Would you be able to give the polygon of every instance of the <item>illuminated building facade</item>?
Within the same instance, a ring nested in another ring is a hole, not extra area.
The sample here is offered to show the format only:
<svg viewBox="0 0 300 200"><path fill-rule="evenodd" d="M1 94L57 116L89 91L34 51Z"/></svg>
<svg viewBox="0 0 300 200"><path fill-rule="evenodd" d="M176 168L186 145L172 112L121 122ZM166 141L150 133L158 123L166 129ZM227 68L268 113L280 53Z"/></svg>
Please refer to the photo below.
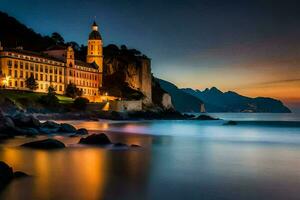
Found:
<svg viewBox="0 0 300 200"><path fill-rule="evenodd" d="M14 48L7 48L0 46L0 75L1 79L0 86L8 89L25 90L30 90L26 87L25 80L31 76L34 77L39 87L34 92L39 92L46 93L51 84L56 89L56 93L63 95L68 84L73 83L83 92L83 96L91 99L99 96L99 89L102 85L103 59L103 42L96 23L92 24L92 31L89 36L88 45L88 52L86 62L75 59L74 51L72 47L53 46L43 52L35 52L27 51L20 47Z"/></svg>

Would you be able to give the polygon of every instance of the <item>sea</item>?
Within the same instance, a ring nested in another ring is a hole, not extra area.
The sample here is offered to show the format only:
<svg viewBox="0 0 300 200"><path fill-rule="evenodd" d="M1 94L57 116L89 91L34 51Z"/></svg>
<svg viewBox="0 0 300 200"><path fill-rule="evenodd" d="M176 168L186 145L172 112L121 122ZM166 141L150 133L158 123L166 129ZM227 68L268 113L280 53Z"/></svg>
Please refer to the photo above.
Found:
<svg viewBox="0 0 300 200"><path fill-rule="evenodd" d="M125 149L78 145L79 137L72 137L57 135L49 136L64 142L68 147L64 149L51 151L26 149L18 146L26 142L46 138L46 135L35 138L18 137L4 142L0 144L0 160L7 162L14 170L23 171L31 175L30 177L14 180L0 193L0 199L27 199L50 200L55 199L90 200L130 200L164 200L169 199L176 200L187 199L191 200L208 199L234 199L245 200L264 199L285 200L300 199L300 114L291 113L287 114L224 113L211 113L210 115L223 119L215 121L181 120L117 121L63 121L72 124L78 128L87 128L92 133L106 133L112 141L138 145L142 147ZM237 125L231 126L223 124L230 120L237 121Z"/></svg>

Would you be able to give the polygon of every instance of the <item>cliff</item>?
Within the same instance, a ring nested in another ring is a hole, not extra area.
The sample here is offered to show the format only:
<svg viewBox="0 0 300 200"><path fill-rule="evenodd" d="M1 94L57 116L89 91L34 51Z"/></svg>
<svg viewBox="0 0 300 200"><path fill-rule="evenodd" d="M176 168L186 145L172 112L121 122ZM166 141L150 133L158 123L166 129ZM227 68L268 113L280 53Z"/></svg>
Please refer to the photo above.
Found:
<svg viewBox="0 0 300 200"><path fill-rule="evenodd" d="M109 45L104 48L104 71L103 82L104 90L108 92L109 94L113 94L124 98L125 93L122 92L122 88L130 88L140 94L141 98L143 95L143 103L148 105L152 103L152 84L151 63L150 59L143 55L138 51L134 49L127 49L127 47L123 45L120 49L117 45Z"/></svg>
<svg viewBox="0 0 300 200"><path fill-rule="evenodd" d="M204 108L203 101L192 95L186 93L182 91L175 85L171 83L161 79L156 79L160 85L163 90L170 94L170 95L172 99L172 105L173 103L175 109L181 112L203 112L204 110Z"/></svg>

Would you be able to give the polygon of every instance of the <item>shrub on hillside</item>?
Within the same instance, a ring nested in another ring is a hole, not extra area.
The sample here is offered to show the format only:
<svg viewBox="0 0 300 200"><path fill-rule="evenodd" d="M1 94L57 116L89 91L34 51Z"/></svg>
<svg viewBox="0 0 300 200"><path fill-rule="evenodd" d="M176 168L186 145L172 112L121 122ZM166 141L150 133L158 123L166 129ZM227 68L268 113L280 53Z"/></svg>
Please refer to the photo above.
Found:
<svg viewBox="0 0 300 200"><path fill-rule="evenodd" d="M59 99L54 95L49 93L46 95L44 95L40 97L39 102L44 106L47 108L57 108L59 105Z"/></svg>
<svg viewBox="0 0 300 200"><path fill-rule="evenodd" d="M73 98L75 98L79 96L82 96L82 91L78 88L77 87L75 84L71 83L69 83L66 88L65 95L66 93L66 96Z"/></svg>
<svg viewBox="0 0 300 200"><path fill-rule="evenodd" d="M73 104L74 104L74 108L78 109L79 110L85 110L89 101L88 99L81 97L77 97L79 98L76 98Z"/></svg>

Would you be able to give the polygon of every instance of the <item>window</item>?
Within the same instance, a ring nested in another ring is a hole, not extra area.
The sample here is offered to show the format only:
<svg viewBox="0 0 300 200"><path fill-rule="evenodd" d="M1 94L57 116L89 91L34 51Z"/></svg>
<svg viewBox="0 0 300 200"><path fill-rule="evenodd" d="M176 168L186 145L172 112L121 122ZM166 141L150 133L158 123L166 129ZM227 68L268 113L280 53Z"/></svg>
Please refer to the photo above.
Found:
<svg viewBox="0 0 300 200"><path fill-rule="evenodd" d="M7 64L9 68L10 67L12 66L12 60L8 60Z"/></svg>
<svg viewBox="0 0 300 200"><path fill-rule="evenodd" d="M17 70L15 70L14 75L15 79L16 78L18 77L18 73Z"/></svg>
<svg viewBox="0 0 300 200"><path fill-rule="evenodd" d="M8 72L8 75L11 76L12 76L12 72L11 68Z"/></svg>
<svg viewBox="0 0 300 200"><path fill-rule="evenodd" d="M23 78L23 71L21 69L20 74L20 78Z"/></svg>
<svg viewBox="0 0 300 200"><path fill-rule="evenodd" d="M18 87L18 83L19 82L15 81L15 87Z"/></svg>
<svg viewBox="0 0 300 200"><path fill-rule="evenodd" d="M20 68L23 69L23 65L24 66L22 61L21 63L20 61Z"/></svg>
<svg viewBox="0 0 300 200"><path fill-rule="evenodd" d="M18 61L14 61L14 67L16 67L17 69L18 65Z"/></svg>
<svg viewBox="0 0 300 200"><path fill-rule="evenodd" d="M30 70L33 71L34 71L34 67L32 63L30 63Z"/></svg>
<svg viewBox="0 0 300 200"><path fill-rule="evenodd" d="M25 69L28 70L29 68L29 64L27 63L25 63Z"/></svg>
<svg viewBox="0 0 300 200"><path fill-rule="evenodd" d="M40 74L40 80L43 81L43 74Z"/></svg>

